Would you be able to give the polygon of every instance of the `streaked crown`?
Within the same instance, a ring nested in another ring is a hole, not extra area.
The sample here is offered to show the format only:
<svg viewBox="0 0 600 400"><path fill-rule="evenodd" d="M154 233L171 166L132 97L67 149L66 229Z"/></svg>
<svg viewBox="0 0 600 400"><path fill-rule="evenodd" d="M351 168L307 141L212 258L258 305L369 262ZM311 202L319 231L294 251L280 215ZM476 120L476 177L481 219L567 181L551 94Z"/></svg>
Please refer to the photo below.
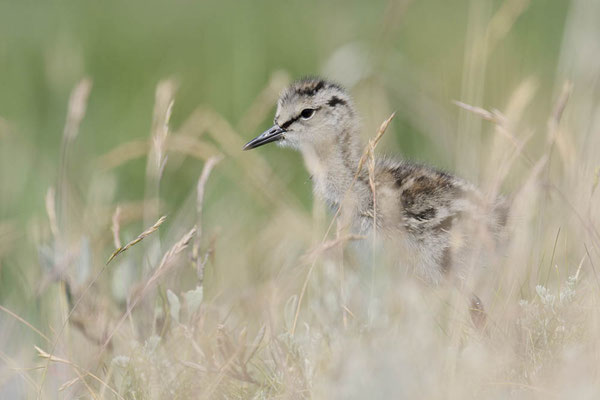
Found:
<svg viewBox="0 0 600 400"><path fill-rule="evenodd" d="M281 94L277 104L277 109L274 121L274 126L246 144L245 150L255 148L271 142L277 142L281 145L297 148L304 144L319 145L325 142L331 142L339 133L354 131L358 124L356 120L351 98L345 90L339 85L320 78L305 78L291 84Z"/></svg>
<svg viewBox="0 0 600 400"><path fill-rule="evenodd" d="M347 92L338 84L320 78L310 77L296 81L283 90L278 101L277 111L274 122L285 129L294 118L302 118L302 112L306 109L312 109L316 111L323 109L332 109L339 107L346 109L346 111L352 112L351 99ZM304 117L308 116L308 112L306 112Z"/></svg>

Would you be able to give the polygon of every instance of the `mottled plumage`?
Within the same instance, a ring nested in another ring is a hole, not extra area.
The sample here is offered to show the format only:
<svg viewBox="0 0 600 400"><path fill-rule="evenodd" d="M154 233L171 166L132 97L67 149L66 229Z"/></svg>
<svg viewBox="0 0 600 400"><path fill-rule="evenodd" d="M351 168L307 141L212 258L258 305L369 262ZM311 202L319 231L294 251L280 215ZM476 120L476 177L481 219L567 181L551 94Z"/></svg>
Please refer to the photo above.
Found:
<svg viewBox="0 0 600 400"><path fill-rule="evenodd" d="M374 171L376 211L367 168L363 168L354 182L354 179L364 147L360 139L358 119L351 98L341 86L314 77L295 82L283 91L279 99L273 127L247 144L244 149L250 149L275 140L280 146L295 148L301 152L312 180L315 194L335 209L342 204L342 223L346 223L355 233L368 234L376 225L378 234L390 250L396 252L399 264L411 268L432 283L438 283L448 274L464 279L473 266L486 266L494 252L505 212L501 201L487 199L470 183L444 172L423 165L383 158L376 160Z"/></svg>

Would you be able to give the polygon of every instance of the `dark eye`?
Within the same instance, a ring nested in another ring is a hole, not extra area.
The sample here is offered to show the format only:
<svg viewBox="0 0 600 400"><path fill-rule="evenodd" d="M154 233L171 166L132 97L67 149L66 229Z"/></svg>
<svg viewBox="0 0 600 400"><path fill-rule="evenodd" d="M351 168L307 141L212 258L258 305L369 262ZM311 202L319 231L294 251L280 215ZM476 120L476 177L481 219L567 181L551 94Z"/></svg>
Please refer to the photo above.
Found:
<svg viewBox="0 0 600 400"><path fill-rule="evenodd" d="M301 117L306 120L311 118L314 114L315 113L315 109L303 109L301 113Z"/></svg>

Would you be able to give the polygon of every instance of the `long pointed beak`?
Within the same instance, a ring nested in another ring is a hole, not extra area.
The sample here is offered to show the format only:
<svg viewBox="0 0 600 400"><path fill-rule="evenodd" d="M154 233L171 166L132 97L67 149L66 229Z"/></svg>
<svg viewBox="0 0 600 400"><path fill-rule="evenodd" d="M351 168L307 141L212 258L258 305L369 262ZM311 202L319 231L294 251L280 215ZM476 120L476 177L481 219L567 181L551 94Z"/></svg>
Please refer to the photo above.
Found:
<svg viewBox="0 0 600 400"><path fill-rule="evenodd" d="M269 129L247 143L243 148L243 150L247 150L255 148L271 142L277 141L283 139L283 135L286 131L277 125L275 125Z"/></svg>

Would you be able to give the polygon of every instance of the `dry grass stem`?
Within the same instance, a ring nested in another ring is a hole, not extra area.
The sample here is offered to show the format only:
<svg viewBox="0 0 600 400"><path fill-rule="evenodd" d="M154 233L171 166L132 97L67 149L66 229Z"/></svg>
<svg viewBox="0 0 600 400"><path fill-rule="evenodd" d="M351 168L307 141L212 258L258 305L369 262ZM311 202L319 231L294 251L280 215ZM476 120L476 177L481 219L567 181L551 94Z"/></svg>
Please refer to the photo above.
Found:
<svg viewBox="0 0 600 400"><path fill-rule="evenodd" d="M59 163L56 203L59 207L54 207L52 203L53 196L51 191L47 199L47 210L49 217L56 220L55 228L51 228L55 233L55 248L60 249L65 247L61 233L69 230L68 215L70 208L68 204L68 199L69 195L67 173L69 168L68 164L70 157L70 151L71 145L79 133L79 128L86 111L88 98L92 87L92 81L87 78L83 78L72 91L69 100L66 121L63 133ZM46 378L48 364L47 362L42 372L41 381L37 395L38 399L42 397L42 392ZM69 318L76 306L75 305L62 325L55 341L52 347L52 353L67 323ZM54 271L60 262L58 251L54 256ZM57 218L51 217L53 208L56 209Z"/></svg>
<svg viewBox="0 0 600 400"><path fill-rule="evenodd" d="M88 78L83 78L72 91L69 100L66 120L63 135L59 164L59 170L57 186L58 190L56 202L59 208L57 210L57 226L63 229L67 228L68 200L68 183L67 174L69 169L68 164L70 156L70 149L72 143L78 135L80 126L86 111L88 98L92 87L92 81Z"/></svg>
<svg viewBox="0 0 600 400"><path fill-rule="evenodd" d="M498 43L509 33L517 19L526 11L532 0L508 0L503 2L501 6L491 18L486 31L486 39L488 42L488 54L494 49L497 43Z"/></svg>
<svg viewBox="0 0 600 400"><path fill-rule="evenodd" d="M10 310L1 305L0 304L0 309L26 326L46 341L51 342L49 338L43 333L32 325L27 321L21 317Z"/></svg>
<svg viewBox="0 0 600 400"><path fill-rule="evenodd" d="M101 169L108 170L118 167L128 162L147 155L150 148L150 140L134 140L132 141L126 142L119 145L97 158L97 163Z"/></svg>
<svg viewBox="0 0 600 400"><path fill-rule="evenodd" d="M170 263L176 255L177 255L187 247L193 238L197 231L197 227L193 227L189 232L182 236L182 238L171 247L163 256L160 263L146 285L147 288L154 283L168 271Z"/></svg>
<svg viewBox="0 0 600 400"><path fill-rule="evenodd" d="M13 371L17 373L24 381L31 385L31 386L36 392L39 391L39 387L35 380L31 376L27 371L34 370L37 368L20 368L18 363L14 360L5 354L0 351L0 360Z"/></svg>
<svg viewBox="0 0 600 400"><path fill-rule="evenodd" d="M200 256L200 247L202 235L202 221L204 198L206 184L212 170L223 158L223 156L215 156L208 159L204 166L197 184L196 193L196 223L197 231L192 252L192 259L196 265L197 275L200 282L203 282L205 261Z"/></svg>
<svg viewBox="0 0 600 400"><path fill-rule="evenodd" d="M53 362L65 364L71 367L78 376L77 380L80 380L87 386L90 393L95 397L94 393L85 381L84 377L88 376L95 380L102 385L111 391L116 397L120 399L125 400L118 392L107 383L94 374L90 371L71 361L63 358L58 357L52 354L46 352L37 346L33 346L37 352L39 357L47 360ZM68 382L71 386L74 382L69 381ZM81 375L82 372L85 375Z"/></svg>
<svg viewBox="0 0 600 400"><path fill-rule="evenodd" d="M144 211L144 224L148 225L157 218L159 214L160 190L160 181L167 161L166 148L167 139L169 131L169 124L173 106L176 86L173 80L166 80L158 83L155 94L155 100L151 133L151 143L149 152L147 157ZM144 243L147 254L146 260L144 260L144 270L148 270L151 263L155 262L161 251L160 237L153 237Z"/></svg>
<svg viewBox="0 0 600 400"><path fill-rule="evenodd" d="M92 81L88 78L83 78L72 91L69 101L67 117L64 129L64 137L66 141L71 141L75 139L79 132L79 127L86 111L88 98L92 87Z"/></svg>
<svg viewBox="0 0 600 400"><path fill-rule="evenodd" d="M374 138L370 140L361 157L355 174L352 182L342 198L342 200L331 221L322 240L323 243L329 234L334 222L340 214L342 207L345 203L346 199L353 187L362 171L364 162L369 158L380 139L383 137L391 121L394 117L396 113L392 113L380 126L377 133ZM290 333L293 337L294 336L296 329L301 306L306 291L317 260L315 257L310 267L305 278L298 300Z"/></svg>
<svg viewBox="0 0 600 400"><path fill-rule="evenodd" d="M111 229L113 237L113 242L116 249L122 248L121 247L120 232L121 206L117 206L114 213L112 217L112 224Z"/></svg>
<svg viewBox="0 0 600 400"><path fill-rule="evenodd" d="M130 316L132 311L143 297L151 290L161 277L165 275L170 269L170 263L174 258L177 255L188 246L196 232L196 227L194 227L188 232L182 236L180 240L173 245L163 256L161 261L145 284L134 294L133 298L129 303L126 311L119 320L110 334L109 333L101 347L99 355L107 348L112 338L124 321Z"/></svg>
<svg viewBox="0 0 600 400"><path fill-rule="evenodd" d="M570 96L573 88L573 84L567 80L563 85L561 92L555 104L551 117L549 121L549 141L552 141L556 132Z"/></svg>
<svg viewBox="0 0 600 400"><path fill-rule="evenodd" d="M345 193L340 204L329 225L324 236L323 241L329 234L334 223L339 216L343 205L344 205L351 190L354 186L363 169L365 162L371 158L371 154L386 131L389 124L396 114L392 113L380 126L377 133L374 138L370 139L368 144L365 148L361 157L356 171L352 181L348 189Z"/></svg>
<svg viewBox="0 0 600 400"><path fill-rule="evenodd" d="M241 170L244 174L243 178L236 174L236 180L247 187L249 193L256 195L257 200L263 201L267 200L268 204L285 204L296 212L300 212L302 208L297 198L291 195L286 187L280 180L269 164L257 153L250 153L244 157L239 157L239 152L245 142L229 123L229 122L218 113L211 109L203 108L198 111L203 117L207 126L207 130L210 135L221 147L226 154L234 160L240 163Z"/></svg>
<svg viewBox="0 0 600 400"><path fill-rule="evenodd" d="M271 76L267 85L259 94L244 114L237 125L238 131L248 132L252 132L258 129L259 125L263 122L271 111L273 105L277 99L282 89L290 83L290 77L288 73L284 71L275 71Z"/></svg>
<svg viewBox="0 0 600 400"><path fill-rule="evenodd" d="M165 222L167 216L162 216L150 227L137 236L136 238L128 243L124 246L117 249L113 252L109 258L106 263L107 265L118 255L124 252L134 245L138 243L148 236L157 231L160 226Z"/></svg>
<svg viewBox="0 0 600 400"><path fill-rule="evenodd" d="M174 102L175 86L174 81L168 80L159 83L156 89L151 138L151 145L150 152L148 157L147 174L151 179L160 180L160 172L164 162L167 137L169 132L169 123Z"/></svg>
<svg viewBox="0 0 600 400"><path fill-rule="evenodd" d="M116 168L130 161L146 156L151 148L149 140L134 140L120 145L111 150L97 159L98 166L105 170ZM166 146L167 151L181 154L193 157L199 160L205 161L212 157L220 154L219 150L213 145L207 142L201 141L194 137L186 134L174 134L167 137ZM166 165L163 160L163 166Z"/></svg>
<svg viewBox="0 0 600 400"><path fill-rule="evenodd" d="M467 104L458 100L454 100L453 103L460 107L477 115L484 119L495 123L501 125L505 124L505 117L497 110L489 111L483 108Z"/></svg>
<svg viewBox="0 0 600 400"><path fill-rule="evenodd" d="M46 212L48 217L50 229L54 238L57 238L59 234L56 213L55 195L55 191L53 187L49 187L46 194L45 200Z"/></svg>
<svg viewBox="0 0 600 400"><path fill-rule="evenodd" d="M507 138L517 151L516 152L517 154L522 156L531 167L534 163L532 159L524 149L531 136L529 136L522 140L520 140L510 131L507 119L499 110L488 111L480 107L474 106L458 101L454 100L453 103L462 108L480 117L485 120L492 122L498 127L498 132Z"/></svg>
<svg viewBox="0 0 600 400"><path fill-rule="evenodd" d="M316 248L310 251L304 256L308 261L312 262L322 254L336 247L344 244L350 241L354 241L363 240L367 238L366 236L349 234L350 235L339 236L334 239L320 243Z"/></svg>

